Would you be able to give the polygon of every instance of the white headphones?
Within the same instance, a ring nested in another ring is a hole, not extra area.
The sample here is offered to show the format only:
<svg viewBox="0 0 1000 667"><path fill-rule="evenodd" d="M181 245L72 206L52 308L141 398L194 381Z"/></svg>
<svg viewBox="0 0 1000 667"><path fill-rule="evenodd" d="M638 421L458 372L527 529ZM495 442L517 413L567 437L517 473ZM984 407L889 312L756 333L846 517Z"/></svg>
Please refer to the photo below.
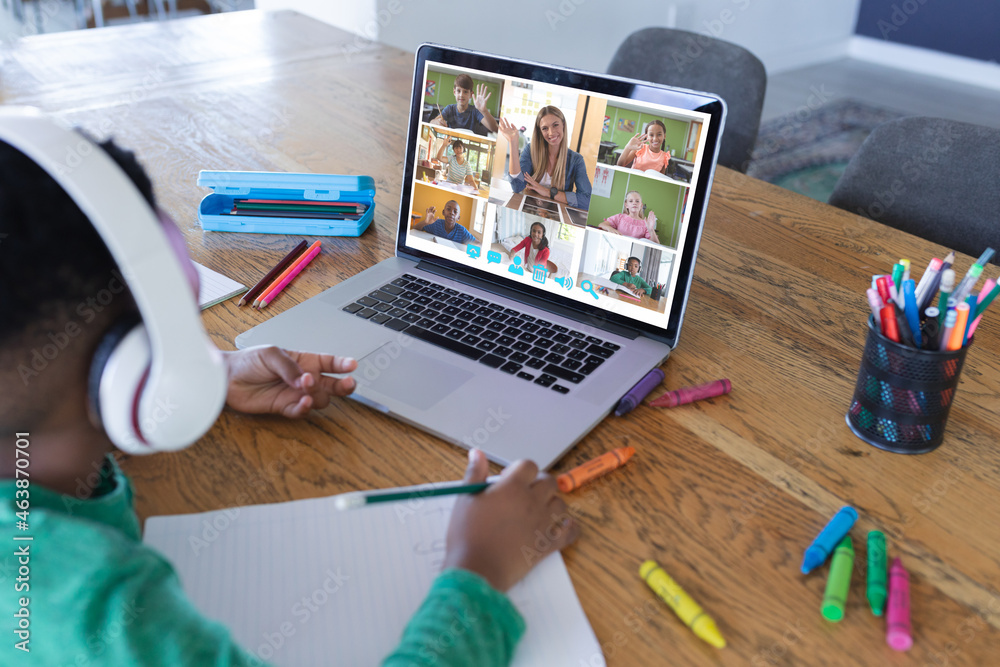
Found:
<svg viewBox="0 0 1000 667"><path fill-rule="evenodd" d="M200 321L200 312L175 251L171 248L164 227L134 183L104 150L67 125L32 108L0 107L0 139L33 160L64 189L95 227L116 262L139 309L142 321L120 321L104 338L92 363L90 397L92 412L113 443L128 454L140 454L181 449L193 443L213 425L224 405L229 380L221 354L207 336Z"/></svg>

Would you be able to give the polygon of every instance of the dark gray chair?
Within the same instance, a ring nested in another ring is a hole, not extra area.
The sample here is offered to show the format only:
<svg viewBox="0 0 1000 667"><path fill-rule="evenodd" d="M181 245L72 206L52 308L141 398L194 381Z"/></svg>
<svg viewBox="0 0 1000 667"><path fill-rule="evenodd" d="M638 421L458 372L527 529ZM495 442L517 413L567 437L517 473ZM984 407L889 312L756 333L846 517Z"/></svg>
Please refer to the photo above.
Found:
<svg viewBox="0 0 1000 667"><path fill-rule="evenodd" d="M851 160L829 199L830 204L918 236L948 248L977 257L989 246L1000 251L1000 129L935 118L909 117L882 123L871 133Z"/></svg>
<svg viewBox="0 0 1000 667"><path fill-rule="evenodd" d="M620 46L612 58L608 73L620 76L714 93L723 98L727 104L728 114L720 148L719 164L745 172L750 162L758 132L767 79L764 67L759 59L743 47L698 33L666 28L646 28L631 34Z"/></svg>

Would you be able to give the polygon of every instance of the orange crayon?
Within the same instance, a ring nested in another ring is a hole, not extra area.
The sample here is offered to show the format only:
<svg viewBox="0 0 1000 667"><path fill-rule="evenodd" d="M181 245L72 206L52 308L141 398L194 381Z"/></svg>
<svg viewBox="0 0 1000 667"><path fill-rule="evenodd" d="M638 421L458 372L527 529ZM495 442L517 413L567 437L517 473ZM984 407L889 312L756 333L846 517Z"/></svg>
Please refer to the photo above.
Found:
<svg viewBox="0 0 1000 667"><path fill-rule="evenodd" d="M612 450L557 477L558 489L565 494L578 488L582 485L622 466L634 455L635 451L634 447L629 446Z"/></svg>

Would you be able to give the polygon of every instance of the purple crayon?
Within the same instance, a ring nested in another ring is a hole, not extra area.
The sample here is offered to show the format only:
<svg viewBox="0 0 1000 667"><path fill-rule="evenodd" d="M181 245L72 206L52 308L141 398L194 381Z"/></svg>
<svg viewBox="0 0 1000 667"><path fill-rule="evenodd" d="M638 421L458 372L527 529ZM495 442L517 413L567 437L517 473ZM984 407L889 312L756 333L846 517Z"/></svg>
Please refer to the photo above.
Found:
<svg viewBox="0 0 1000 667"><path fill-rule="evenodd" d="M674 407L696 401L727 394L731 391L731 384L729 379L722 379L692 387L686 387L676 390L669 391L652 401L648 404L655 407Z"/></svg>
<svg viewBox="0 0 1000 667"><path fill-rule="evenodd" d="M849 506L845 506L833 517L806 550L801 568L802 573L806 574L816 567L822 564L858 519L857 511Z"/></svg>

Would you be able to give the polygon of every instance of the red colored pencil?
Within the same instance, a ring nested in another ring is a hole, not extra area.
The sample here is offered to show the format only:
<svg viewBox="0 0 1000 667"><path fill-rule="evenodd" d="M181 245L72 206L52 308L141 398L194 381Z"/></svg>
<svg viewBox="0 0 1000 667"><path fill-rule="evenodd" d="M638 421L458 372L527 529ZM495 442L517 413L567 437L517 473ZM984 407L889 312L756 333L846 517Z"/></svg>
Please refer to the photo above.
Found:
<svg viewBox="0 0 1000 667"><path fill-rule="evenodd" d="M303 257L300 261L296 263L286 277L261 300L259 308L262 309L268 305L312 260L316 256L322 251L318 240Z"/></svg>
<svg viewBox="0 0 1000 667"><path fill-rule="evenodd" d="M303 240L245 294L240 299L237 306L241 306L248 302L252 302L262 291L274 281L275 277L283 271L297 258L303 253L307 246L307 242Z"/></svg>
<svg viewBox="0 0 1000 667"><path fill-rule="evenodd" d="M293 271L297 265L303 261L308 254L316 248L320 247L321 242L317 240L307 249L293 262L257 297L253 303L254 306L259 308L261 303L281 282L285 277Z"/></svg>

